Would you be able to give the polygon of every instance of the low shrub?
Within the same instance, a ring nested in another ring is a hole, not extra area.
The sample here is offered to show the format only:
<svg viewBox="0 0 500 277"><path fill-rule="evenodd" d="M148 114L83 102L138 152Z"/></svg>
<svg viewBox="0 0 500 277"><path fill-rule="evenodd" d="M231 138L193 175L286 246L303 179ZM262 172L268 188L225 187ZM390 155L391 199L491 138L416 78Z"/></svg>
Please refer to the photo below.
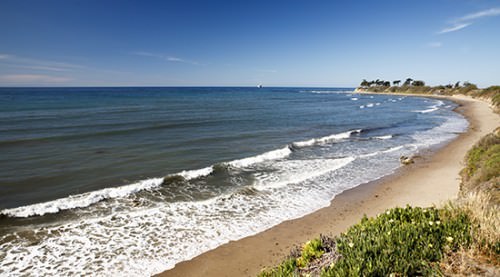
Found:
<svg viewBox="0 0 500 277"><path fill-rule="evenodd" d="M386 276L393 274L405 276L412 275L426 275L439 273L439 269L435 264L441 259L444 249L455 250L469 245L471 241L470 229L471 223L466 213L448 210L428 209L407 207L391 209L376 218L369 219L365 217L360 223L351 227L346 233L341 235L337 241L338 251L342 258L336 263L324 271L323 276Z"/></svg>
<svg viewBox="0 0 500 277"><path fill-rule="evenodd" d="M467 214L457 209L414 208L409 206L405 208L396 208L389 210L375 218L364 217L361 222L349 228L347 232L335 238L331 245L335 245L335 249L322 246L325 237L307 242L301 249L300 254L292 255L277 267L273 269L263 271L259 276L265 277L272 276L291 276L308 275L307 266L314 261L333 256L338 257L322 268L321 276L386 276L394 273L399 276L439 274L440 270L437 262L443 257L443 251L455 251L469 245L471 241L471 222Z"/></svg>
<svg viewBox="0 0 500 277"><path fill-rule="evenodd" d="M307 267L312 260L320 258L325 252L325 251L330 249L323 247L322 241L327 238L323 237L306 242L300 249L294 249L289 257L282 263L277 267L271 270L261 272L259 276L263 277L274 276L294 276L301 269Z"/></svg>
<svg viewBox="0 0 500 277"><path fill-rule="evenodd" d="M479 184L487 182L496 177L499 177L500 173L500 137L494 133L484 136L471 150L469 150L466 156L466 165L462 172L462 178L461 191L462 195L472 192L477 188Z"/></svg>

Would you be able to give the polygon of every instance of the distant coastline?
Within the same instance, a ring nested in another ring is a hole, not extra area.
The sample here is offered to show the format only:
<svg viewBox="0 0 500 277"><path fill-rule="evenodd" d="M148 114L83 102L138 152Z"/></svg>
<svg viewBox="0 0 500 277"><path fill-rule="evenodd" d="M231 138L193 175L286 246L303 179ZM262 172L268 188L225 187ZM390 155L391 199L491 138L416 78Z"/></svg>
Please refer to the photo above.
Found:
<svg viewBox="0 0 500 277"><path fill-rule="evenodd" d="M414 80L411 78L407 78L403 84L401 80L396 80L391 82L378 79L370 81L364 80L359 85L354 91L358 93L397 94L429 96L443 96L464 95L479 99L488 102L497 114L500 110L500 86L491 86L483 89L479 88L475 84L468 82L457 82L454 84L431 86L427 86L425 82L421 80Z"/></svg>

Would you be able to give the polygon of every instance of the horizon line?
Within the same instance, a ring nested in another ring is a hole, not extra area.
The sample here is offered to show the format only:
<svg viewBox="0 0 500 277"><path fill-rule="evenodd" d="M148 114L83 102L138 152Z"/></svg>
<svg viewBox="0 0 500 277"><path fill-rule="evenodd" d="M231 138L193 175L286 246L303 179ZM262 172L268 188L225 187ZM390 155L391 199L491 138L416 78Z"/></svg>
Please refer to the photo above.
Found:
<svg viewBox="0 0 500 277"><path fill-rule="evenodd" d="M119 86L106 85L102 86L0 86L0 89L11 88L218 88L216 87L223 88L254 88L259 89L258 86L246 86L244 85L240 86L210 85L199 85L191 86L187 85L169 86L168 85L164 86L163 85L157 86L153 85L125 86L127 85ZM347 88L355 88L359 86L298 86L262 86L262 88Z"/></svg>

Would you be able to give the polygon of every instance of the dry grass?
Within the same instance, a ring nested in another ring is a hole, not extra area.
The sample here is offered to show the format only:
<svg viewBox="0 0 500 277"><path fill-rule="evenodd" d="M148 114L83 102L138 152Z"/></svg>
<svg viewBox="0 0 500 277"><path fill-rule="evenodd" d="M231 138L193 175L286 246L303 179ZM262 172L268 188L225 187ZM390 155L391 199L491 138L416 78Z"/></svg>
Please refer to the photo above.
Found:
<svg viewBox="0 0 500 277"><path fill-rule="evenodd" d="M484 260L483 256L479 256L471 249L462 249L456 252L451 252L447 253L440 264L441 271L443 275L448 276L492 276L490 277L500 276L500 271L498 266Z"/></svg>
<svg viewBox="0 0 500 277"><path fill-rule="evenodd" d="M459 209L467 213L473 224L472 244L468 247L455 252L447 251L440 264L441 272L447 276L500 276L500 171L499 167L500 147L499 133L498 128L495 132L484 137L469 151L466 158L467 164L462 173L461 196L456 202L448 204L455 209Z"/></svg>
<svg viewBox="0 0 500 277"><path fill-rule="evenodd" d="M497 264L495 265L500 265L499 257L500 253L500 206L498 202L491 201L491 195L486 192L478 191L479 192L470 193L465 197L461 198L458 202L459 207L466 211L475 225L476 225L474 237L474 242L471 248L478 254L489 256L491 256L491 260Z"/></svg>

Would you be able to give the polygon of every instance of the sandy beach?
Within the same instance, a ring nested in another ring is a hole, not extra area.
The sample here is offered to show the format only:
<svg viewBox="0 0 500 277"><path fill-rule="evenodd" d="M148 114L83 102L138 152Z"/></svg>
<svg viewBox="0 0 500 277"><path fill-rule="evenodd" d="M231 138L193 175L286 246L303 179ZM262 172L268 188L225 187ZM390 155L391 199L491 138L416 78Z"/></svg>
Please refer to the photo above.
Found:
<svg viewBox="0 0 500 277"><path fill-rule="evenodd" d="M414 164L400 168L396 173L378 180L345 191L333 199L330 206L298 219L287 221L256 235L228 243L194 258L194 259L177 264L173 269L163 272L158 276L255 276L265 267L271 267L283 259L294 245L298 245L321 234L328 234L335 235L344 231L351 225L359 221L363 215L374 216L388 208L407 205L422 206L440 205L450 199L455 198L458 192L460 183L459 172L463 166L463 159L468 149L483 136L500 126L500 116L494 113L486 102L463 96L445 97L462 105L456 109L468 119L470 125L467 132L460 135L451 142L437 150L421 153Z"/></svg>

